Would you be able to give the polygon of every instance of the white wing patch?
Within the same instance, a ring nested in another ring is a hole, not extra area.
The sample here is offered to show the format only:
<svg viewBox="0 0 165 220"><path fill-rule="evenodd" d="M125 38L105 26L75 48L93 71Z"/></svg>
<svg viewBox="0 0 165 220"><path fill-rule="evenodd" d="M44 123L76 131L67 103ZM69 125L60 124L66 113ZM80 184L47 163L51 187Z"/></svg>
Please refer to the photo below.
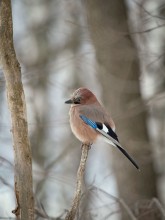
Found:
<svg viewBox="0 0 165 220"><path fill-rule="evenodd" d="M101 129L105 132L108 133L109 130L108 129L104 124L102 124L103 128Z"/></svg>

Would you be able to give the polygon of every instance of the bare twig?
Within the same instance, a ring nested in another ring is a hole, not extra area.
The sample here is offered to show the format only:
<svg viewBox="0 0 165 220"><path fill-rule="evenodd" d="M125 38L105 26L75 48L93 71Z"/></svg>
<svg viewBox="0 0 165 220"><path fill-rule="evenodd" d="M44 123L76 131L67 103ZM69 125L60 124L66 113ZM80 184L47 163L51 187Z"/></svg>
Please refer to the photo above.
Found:
<svg viewBox="0 0 165 220"><path fill-rule="evenodd" d="M101 192L110 198L114 200L120 204L124 209L130 218L132 220L137 220L137 219L133 213L131 209L126 203L123 199L118 198L108 193L102 189L96 188L97 187L92 187L92 190L96 190Z"/></svg>
<svg viewBox="0 0 165 220"><path fill-rule="evenodd" d="M1 156L0 157L0 165L1 167L4 163L10 166L11 169L13 169L13 165L10 161L5 158Z"/></svg>
<svg viewBox="0 0 165 220"><path fill-rule="evenodd" d="M165 26L164 22L163 24L158 25L154 27L146 29L142 31L131 32L130 35L138 34L142 34L147 33L160 28L165 27Z"/></svg>
<svg viewBox="0 0 165 220"><path fill-rule="evenodd" d="M119 202L123 207L127 213L131 220L137 220L137 219L134 215L130 207L125 203L123 199L119 199Z"/></svg>
<svg viewBox="0 0 165 220"><path fill-rule="evenodd" d="M165 210L162 205L157 198L153 198L151 202L151 203L155 203L155 204L159 210L165 220Z"/></svg>
<svg viewBox="0 0 165 220"><path fill-rule="evenodd" d="M23 87L21 79L21 72L19 63L16 56L14 47L13 42L13 30L12 17L11 0L2 0L0 10L0 57L2 65L6 83L6 88L8 104L11 113L12 129L14 151L15 175L15 192L17 203L17 207L13 212L18 219L23 219L34 220L34 204L32 182L32 162L30 145L28 135L27 119L25 99Z"/></svg>
<svg viewBox="0 0 165 220"><path fill-rule="evenodd" d="M163 20L165 20L165 17L163 16L161 16L154 14L146 9L143 4L142 4L137 1L134 2L145 12L145 13L151 17Z"/></svg>
<svg viewBox="0 0 165 220"><path fill-rule="evenodd" d="M77 183L75 193L72 204L71 208L67 214L65 218L65 220L74 220L79 207L80 199L81 199L82 189L83 180L85 169L86 162L87 160L88 154L90 147L90 145L82 144L82 152L81 156L80 163L77 174Z"/></svg>
<svg viewBox="0 0 165 220"><path fill-rule="evenodd" d="M3 184L7 186L11 189L13 190L13 186L9 183L2 177L0 175L0 180L2 183Z"/></svg>

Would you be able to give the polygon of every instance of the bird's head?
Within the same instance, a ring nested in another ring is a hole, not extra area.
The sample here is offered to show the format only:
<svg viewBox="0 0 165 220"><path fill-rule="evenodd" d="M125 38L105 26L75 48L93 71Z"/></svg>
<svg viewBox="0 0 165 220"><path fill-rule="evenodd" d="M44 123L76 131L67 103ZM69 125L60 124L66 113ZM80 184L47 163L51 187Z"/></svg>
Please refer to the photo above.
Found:
<svg viewBox="0 0 165 220"><path fill-rule="evenodd" d="M86 88L82 88L84 87L78 89L72 94L71 99L67 100L65 103L67 104L80 105L80 104L85 105L89 105L94 103L98 101L97 100L95 96L91 91Z"/></svg>

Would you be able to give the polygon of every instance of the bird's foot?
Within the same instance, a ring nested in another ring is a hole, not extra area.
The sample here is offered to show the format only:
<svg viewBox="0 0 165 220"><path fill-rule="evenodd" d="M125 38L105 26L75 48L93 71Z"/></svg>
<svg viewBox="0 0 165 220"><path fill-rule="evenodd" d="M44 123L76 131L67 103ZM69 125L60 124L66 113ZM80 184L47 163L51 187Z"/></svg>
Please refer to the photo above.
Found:
<svg viewBox="0 0 165 220"><path fill-rule="evenodd" d="M88 146L89 150L91 149L92 143L82 143L81 146L81 150L84 145L87 146Z"/></svg>

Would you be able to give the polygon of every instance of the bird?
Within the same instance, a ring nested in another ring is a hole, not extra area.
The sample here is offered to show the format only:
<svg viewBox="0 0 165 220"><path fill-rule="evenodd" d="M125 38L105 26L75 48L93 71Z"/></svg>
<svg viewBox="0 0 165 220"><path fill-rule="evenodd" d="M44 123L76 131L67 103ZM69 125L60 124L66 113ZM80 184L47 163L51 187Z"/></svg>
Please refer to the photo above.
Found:
<svg viewBox="0 0 165 220"><path fill-rule="evenodd" d="M81 87L74 91L69 100L65 101L65 104L71 104L70 111L69 109L70 122L70 126L73 133L76 137L79 140L84 144L91 146L94 143L99 139L101 139L105 141L114 146L121 151L134 166L140 171L139 167L135 161L128 153L123 147L120 143L117 135L115 132L115 124L113 120L101 103L98 100L92 91L84 87Z"/></svg>

